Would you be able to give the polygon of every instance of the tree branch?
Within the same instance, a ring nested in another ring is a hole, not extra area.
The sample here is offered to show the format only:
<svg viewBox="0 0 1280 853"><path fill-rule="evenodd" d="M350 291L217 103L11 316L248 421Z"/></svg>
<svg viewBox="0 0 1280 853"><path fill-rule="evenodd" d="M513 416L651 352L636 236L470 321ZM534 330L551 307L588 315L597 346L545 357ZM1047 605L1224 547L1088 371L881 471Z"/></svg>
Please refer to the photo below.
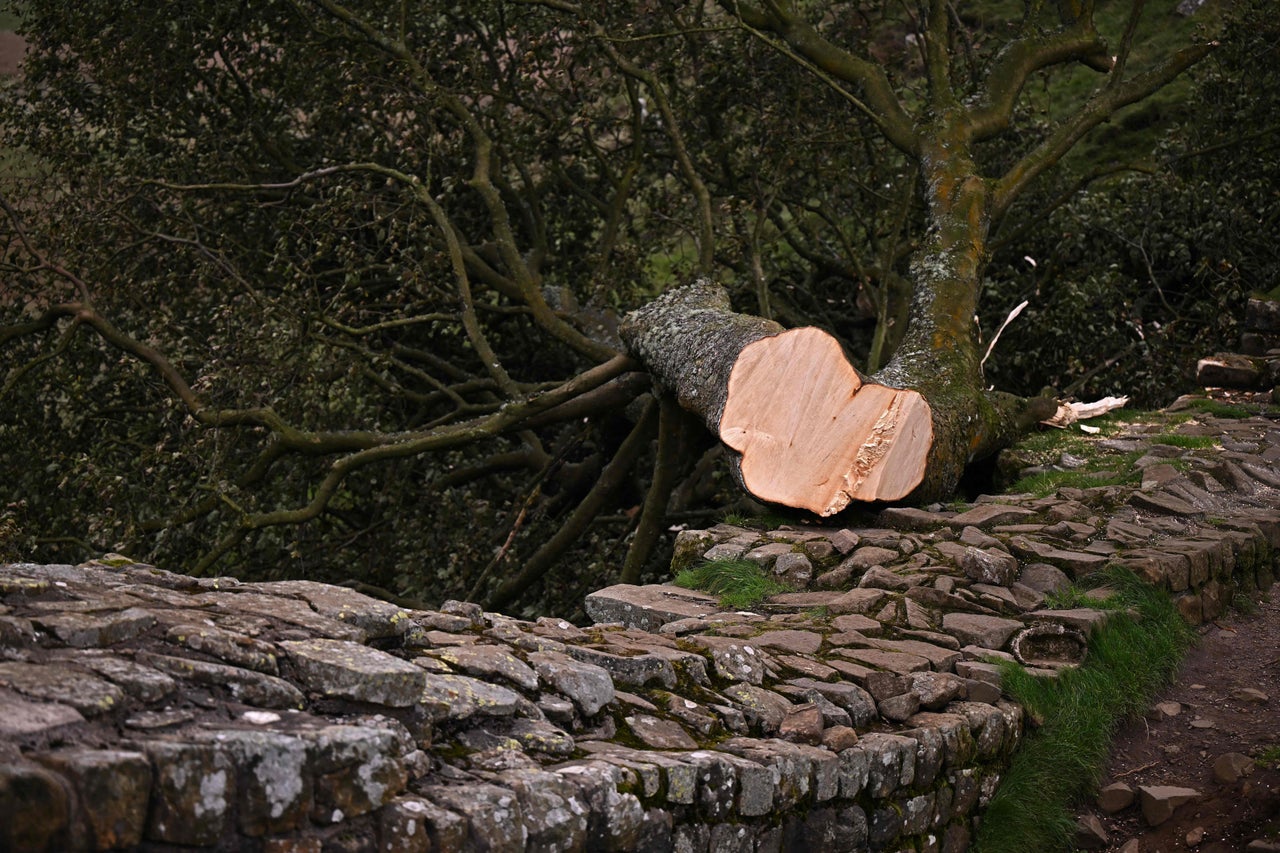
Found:
<svg viewBox="0 0 1280 853"><path fill-rule="evenodd" d="M770 31L779 36L799 55L825 74L858 87L866 99L864 109L891 143L910 156L918 155L919 143L913 121L894 92L883 67L836 46L824 38L808 23L774 0L765 0L766 11L737 0L718 0L719 4L750 29Z"/></svg>
<svg viewBox="0 0 1280 853"><path fill-rule="evenodd" d="M1152 70L1117 85L1102 88L1072 117L1063 121L1053 133L1006 172L997 182L991 196L991 213L993 220L1001 218L1012 203L1034 178L1055 164L1089 131L1106 121L1119 109L1141 100L1159 89L1206 56L1217 46L1217 42L1208 42L1183 49Z"/></svg>
<svg viewBox="0 0 1280 853"><path fill-rule="evenodd" d="M577 539L600 511L613 493L623 484L626 475L634 464L645 444L649 440L657 407L656 401L650 399L637 423L602 472L596 483L554 535L527 560L522 571L497 589L483 604L485 610L502 610L546 574L567 547Z"/></svg>
<svg viewBox="0 0 1280 853"><path fill-rule="evenodd" d="M1110 59L1106 52L1106 43L1094 29L1091 20L1085 19L1048 36L1028 36L1010 42L998 54L969 113L968 125L972 140L980 140L994 136L1009 128L1014 108L1025 84L1031 74L1044 68L1069 62L1081 62L1095 69L1100 68L1104 60L1109 69Z"/></svg>

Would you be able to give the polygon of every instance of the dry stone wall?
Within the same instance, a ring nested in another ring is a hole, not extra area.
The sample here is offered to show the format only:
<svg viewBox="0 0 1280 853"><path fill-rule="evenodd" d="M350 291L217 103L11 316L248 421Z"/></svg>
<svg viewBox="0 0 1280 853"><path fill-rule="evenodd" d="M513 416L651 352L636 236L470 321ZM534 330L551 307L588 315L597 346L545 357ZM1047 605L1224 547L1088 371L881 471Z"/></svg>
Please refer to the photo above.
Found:
<svg viewBox="0 0 1280 853"><path fill-rule="evenodd" d="M1142 485L1060 490L1053 498L1003 495L952 510L888 509L867 527L754 530L727 525L679 534L676 565L726 554L755 561L799 590L771 598L754 612L725 612L712 596L664 585L608 587L588 597L591 628L552 618L526 622L453 601L434 611L406 610L344 588L304 581L242 583L230 578L196 579L114 557L79 565L0 565L0 850L201 849L283 851L642 850L717 851L810 850L963 851L1025 730L1021 709L1002 695L996 658L1014 658L1046 678L1087 659L1089 638L1118 613L1101 607L1051 608L1046 598L1087 573L1118 563L1173 592L1190 622L1214 618L1236 592L1269 587L1280 534L1280 432L1269 419L1227 420L1199 417L1176 430L1218 440L1197 450L1152 440L1165 426L1108 439L1101 451L1141 452Z"/></svg>

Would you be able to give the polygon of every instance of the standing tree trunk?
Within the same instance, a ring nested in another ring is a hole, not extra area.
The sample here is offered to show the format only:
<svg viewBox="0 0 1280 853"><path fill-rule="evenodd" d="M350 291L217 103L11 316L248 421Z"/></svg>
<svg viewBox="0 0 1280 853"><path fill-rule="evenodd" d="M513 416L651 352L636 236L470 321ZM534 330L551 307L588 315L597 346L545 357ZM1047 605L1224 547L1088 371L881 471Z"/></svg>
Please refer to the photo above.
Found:
<svg viewBox="0 0 1280 853"><path fill-rule="evenodd" d="M830 41L790 3L720 3L750 31L786 50L865 113L884 137L919 167L930 229L911 261L913 288L907 328L890 362L868 379L857 373L823 333L806 328L784 332L773 322L731 314L726 296L699 285L663 298L629 317L624 339L631 351L729 446L742 452L740 480L756 497L829 515L853 500L934 500L951 495L969 463L993 452L1057 410L1056 400L1024 399L984 389L975 319L991 231L1035 177L1057 164L1077 141L1120 109L1151 94L1210 52L1213 43L1192 44L1145 73L1125 78L1124 71L1143 0L1136 0L1119 50L1114 56L1094 26L1092 2L1059 0L1056 25L1037 20L998 50L980 80L954 81L952 12L943 0L923 4L918 33L927 97L900 98L882 65ZM1079 63L1106 75L1091 97L1000 175L984 176L972 154L975 144L1008 131L1023 87L1034 74L1052 66Z"/></svg>

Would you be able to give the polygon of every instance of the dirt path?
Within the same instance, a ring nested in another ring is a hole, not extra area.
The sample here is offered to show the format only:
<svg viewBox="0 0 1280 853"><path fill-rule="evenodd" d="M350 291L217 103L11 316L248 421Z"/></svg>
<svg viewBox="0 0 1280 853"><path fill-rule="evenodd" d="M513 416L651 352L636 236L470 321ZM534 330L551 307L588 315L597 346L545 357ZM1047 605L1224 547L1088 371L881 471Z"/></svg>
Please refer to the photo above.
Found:
<svg viewBox="0 0 1280 853"><path fill-rule="evenodd" d="M1201 796L1177 808L1170 819L1150 827L1138 802L1109 815L1096 806L1092 813L1101 819L1110 840L1105 849L1127 853L1163 853L1192 850L1202 853L1237 853L1241 851L1280 851L1280 584L1276 584L1253 616L1233 612L1203 628L1201 639L1182 664L1177 683L1165 691L1146 718L1131 724L1119 733L1102 785L1121 782L1137 791L1140 786L1175 786L1195 789ZM1250 757L1231 770L1215 763L1230 752Z"/></svg>
<svg viewBox="0 0 1280 853"><path fill-rule="evenodd" d="M7 31L0 31L0 75L13 75L17 72L26 47L25 41L13 32Z"/></svg>

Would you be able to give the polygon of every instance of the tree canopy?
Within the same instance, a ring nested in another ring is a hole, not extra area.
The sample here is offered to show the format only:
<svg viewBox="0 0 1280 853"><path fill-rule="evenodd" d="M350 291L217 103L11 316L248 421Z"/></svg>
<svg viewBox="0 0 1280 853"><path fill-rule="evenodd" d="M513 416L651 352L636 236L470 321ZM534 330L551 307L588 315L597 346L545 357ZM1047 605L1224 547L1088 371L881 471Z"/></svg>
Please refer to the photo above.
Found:
<svg viewBox="0 0 1280 853"><path fill-rule="evenodd" d="M23 81L5 90L2 137L35 158L4 194L0 345L5 355L2 465L15 487L9 514L43 558L115 549L188 569L361 580L428 599L468 597L498 608L574 598L610 573L633 581L657 564L662 534L732 498L717 463L722 451L652 384L616 338L619 314L701 274L726 282L739 308L791 326L813 324L837 334L865 369L903 380L925 368L958 417L997 416L981 435L954 433L953 442L993 451L1039 410L1019 398L985 397L974 317L998 237L1054 206L1032 192L1081 140L1211 52L1203 36L1152 55L1142 49L1143 3L1105 17L1086 2L999 4L759 3L626 4L482 0L462 5L280 0L251 4L24 0L18 6L31 47ZM950 488L974 452L957 447L940 489ZM1088 162L1067 180L1081 184L1116 167ZM934 347L939 332L960 347Z"/></svg>

